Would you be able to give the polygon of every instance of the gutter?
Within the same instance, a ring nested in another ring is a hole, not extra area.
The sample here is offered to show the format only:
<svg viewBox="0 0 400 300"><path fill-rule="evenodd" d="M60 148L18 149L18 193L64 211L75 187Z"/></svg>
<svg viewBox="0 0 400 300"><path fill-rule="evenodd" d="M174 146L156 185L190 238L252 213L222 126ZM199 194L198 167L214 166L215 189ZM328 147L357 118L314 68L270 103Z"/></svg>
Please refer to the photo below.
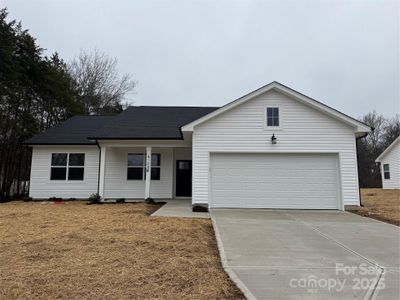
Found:
<svg viewBox="0 0 400 300"><path fill-rule="evenodd" d="M359 140L366 137L369 133L367 132L363 135L355 138L356 144L356 151L357 167L358 169L358 140ZM361 193L361 189L359 185L359 198L360 206L363 207ZM376 129L372 127L371 126L371 131L373 131ZM359 174L359 170L358 170L357 174L358 172L358 176ZM358 179L359 181L359 178Z"/></svg>
<svg viewBox="0 0 400 300"><path fill-rule="evenodd" d="M97 140L96 141L96 145L99 150L99 155L98 170L97 190L97 194L99 194L100 177L100 172L101 156L101 148Z"/></svg>
<svg viewBox="0 0 400 300"><path fill-rule="evenodd" d="M357 139L355 140L358 140L367 136L369 133L368 132L363 135L355 138ZM372 127L371 126L371 131L374 131L376 129Z"/></svg>
<svg viewBox="0 0 400 300"><path fill-rule="evenodd" d="M87 139L92 140L94 140L93 139L97 141L98 140L141 140L139 141L146 140L181 140L183 139L182 136L180 137L134 137L136 138L128 137L87 137Z"/></svg>

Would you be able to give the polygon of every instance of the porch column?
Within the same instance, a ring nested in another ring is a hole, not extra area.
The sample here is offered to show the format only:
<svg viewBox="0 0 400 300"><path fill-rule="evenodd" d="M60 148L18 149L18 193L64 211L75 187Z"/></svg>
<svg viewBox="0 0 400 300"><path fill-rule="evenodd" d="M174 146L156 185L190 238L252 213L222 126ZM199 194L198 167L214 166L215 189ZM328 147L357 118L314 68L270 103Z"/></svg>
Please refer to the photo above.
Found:
<svg viewBox="0 0 400 300"><path fill-rule="evenodd" d="M104 193L105 175L105 171L106 153L106 149L108 149L104 146L101 146L100 153L100 159L99 178L99 194L103 199L104 197Z"/></svg>
<svg viewBox="0 0 400 300"><path fill-rule="evenodd" d="M152 151L152 147L148 146L147 148L146 146L146 165L145 184L145 199L151 198L150 197L151 179L151 161Z"/></svg>

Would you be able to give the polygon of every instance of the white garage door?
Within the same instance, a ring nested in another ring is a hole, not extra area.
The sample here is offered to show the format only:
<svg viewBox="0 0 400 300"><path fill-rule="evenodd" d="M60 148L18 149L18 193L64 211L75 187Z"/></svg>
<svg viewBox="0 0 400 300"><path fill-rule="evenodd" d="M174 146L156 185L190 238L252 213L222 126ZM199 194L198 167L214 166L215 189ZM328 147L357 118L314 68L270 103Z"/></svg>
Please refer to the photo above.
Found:
<svg viewBox="0 0 400 300"><path fill-rule="evenodd" d="M210 207L253 208L284 208L307 209L339 209L339 195L338 162L337 155L331 154L246 154L211 154L210 203Z"/></svg>

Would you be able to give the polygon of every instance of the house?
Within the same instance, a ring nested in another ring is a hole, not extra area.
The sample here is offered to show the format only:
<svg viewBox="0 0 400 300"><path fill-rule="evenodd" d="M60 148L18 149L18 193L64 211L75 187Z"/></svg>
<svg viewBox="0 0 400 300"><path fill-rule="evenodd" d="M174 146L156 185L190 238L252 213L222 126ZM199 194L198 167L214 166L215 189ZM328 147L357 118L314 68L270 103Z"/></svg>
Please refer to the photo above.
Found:
<svg viewBox="0 0 400 300"><path fill-rule="evenodd" d="M87 198L90 194L98 192L105 199L121 198L132 199L152 198L156 199L191 198L193 204L211 207L246 208L343 209L348 205L359 205L359 192L356 147L356 139L365 136L371 129L366 125L340 112L277 82L273 82L221 107L170 107L132 106L116 116L80 116L74 117L26 141L32 148L32 160L30 194L35 199L48 198L53 196L67 198Z"/></svg>
<svg viewBox="0 0 400 300"><path fill-rule="evenodd" d="M377 163L380 163L381 175L382 181L382 185L383 189L400 189L400 136L395 139L393 143L386 148L379 156L376 160Z"/></svg>

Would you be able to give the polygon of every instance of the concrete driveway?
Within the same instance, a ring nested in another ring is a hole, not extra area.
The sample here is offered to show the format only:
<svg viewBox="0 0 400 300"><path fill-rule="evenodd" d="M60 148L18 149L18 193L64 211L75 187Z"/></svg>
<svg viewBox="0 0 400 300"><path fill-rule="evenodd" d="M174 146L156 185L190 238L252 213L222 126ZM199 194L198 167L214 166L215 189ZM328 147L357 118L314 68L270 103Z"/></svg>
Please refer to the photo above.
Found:
<svg viewBox="0 0 400 300"><path fill-rule="evenodd" d="M211 213L222 261L226 271L245 293L248 298L269 299L400 299L400 243L400 229L395 226L346 212L332 211L314 211L231 209L212 209Z"/></svg>

